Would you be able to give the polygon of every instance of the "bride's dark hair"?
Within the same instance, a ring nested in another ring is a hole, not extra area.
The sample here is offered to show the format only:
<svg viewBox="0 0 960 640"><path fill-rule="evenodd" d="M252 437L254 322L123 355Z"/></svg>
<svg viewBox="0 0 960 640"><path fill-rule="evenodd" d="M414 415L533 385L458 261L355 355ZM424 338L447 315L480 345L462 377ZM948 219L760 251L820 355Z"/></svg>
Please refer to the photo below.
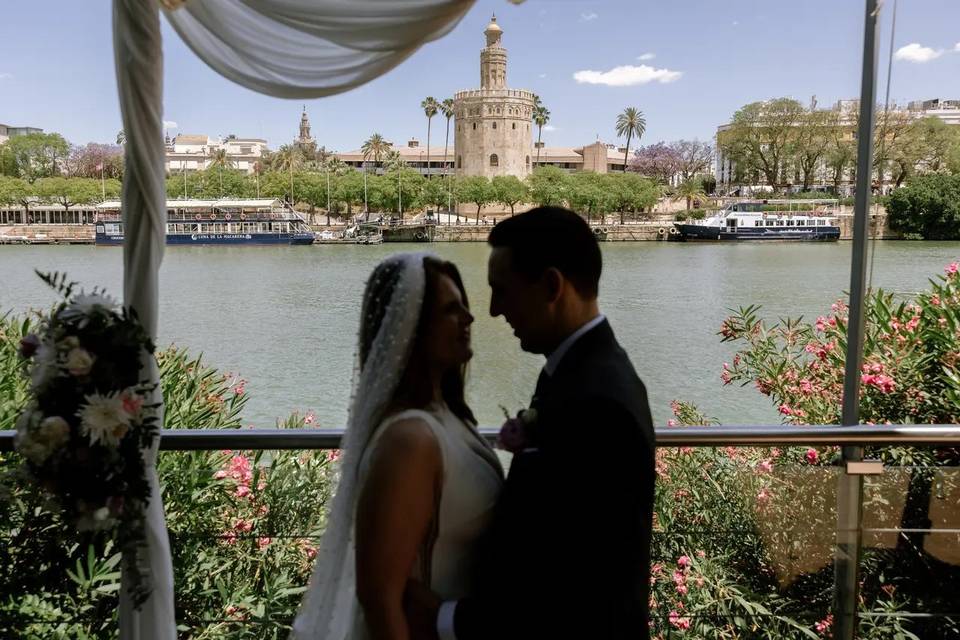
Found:
<svg viewBox="0 0 960 640"><path fill-rule="evenodd" d="M394 408L423 408L431 402L433 391L428 373L429 368L422 342L429 331L430 312L436 300L440 277L445 275L452 280L460 292L464 306L470 308L467 296L458 268L451 262L428 256L423 260L426 279L423 300L415 336L406 367L391 403ZM361 328L360 343L360 362L362 367L366 361L373 342L383 321L389 300L399 278L402 265L398 263L386 263L379 266L373 276L364 301L364 321ZM465 398L466 363L444 373L441 382L442 397L452 412L465 422L476 425L476 419Z"/></svg>

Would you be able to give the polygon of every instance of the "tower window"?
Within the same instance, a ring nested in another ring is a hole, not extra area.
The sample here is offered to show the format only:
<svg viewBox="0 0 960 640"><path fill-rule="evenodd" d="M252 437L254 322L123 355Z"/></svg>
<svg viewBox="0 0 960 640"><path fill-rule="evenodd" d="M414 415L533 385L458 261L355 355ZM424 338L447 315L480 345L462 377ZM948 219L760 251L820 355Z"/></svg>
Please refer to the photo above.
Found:
<svg viewBox="0 0 960 640"><path fill-rule="evenodd" d="M516 123L512 123L512 129L515 130L516 128Z"/></svg>
<svg viewBox="0 0 960 640"><path fill-rule="evenodd" d="M499 165L499 160L497 154L491 154L490 159L490 166L493 167L498 167Z"/></svg>
<svg viewBox="0 0 960 640"><path fill-rule="evenodd" d="M473 130L476 130L477 126L476 122L474 122L473 125Z"/></svg>
<svg viewBox="0 0 960 640"><path fill-rule="evenodd" d="M497 129L497 124L498 123L494 122L492 123L492 127L494 130Z"/></svg>
<svg viewBox="0 0 960 640"><path fill-rule="evenodd" d="M457 162L456 167L459 168L457 169L462 168L461 157L462 156L457 156Z"/></svg>
<svg viewBox="0 0 960 640"><path fill-rule="evenodd" d="M531 156L527 155L525 160L527 169L529 169L531 164L530 157Z"/></svg>

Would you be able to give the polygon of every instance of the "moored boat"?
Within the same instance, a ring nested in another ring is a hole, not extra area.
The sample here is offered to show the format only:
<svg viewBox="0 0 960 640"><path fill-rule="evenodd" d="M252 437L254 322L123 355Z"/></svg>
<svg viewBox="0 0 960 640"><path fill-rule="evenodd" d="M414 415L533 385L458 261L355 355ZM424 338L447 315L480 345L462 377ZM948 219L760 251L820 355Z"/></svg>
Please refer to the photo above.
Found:
<svg viewBox="0 0 960 640"><path fill-rule="evenodd" d="M837 219L829 215L835 200L794 201L786 200L767 200L735 203L702 220L674 223L677 233L670 236L670 240L685 241L835 241L840 239L840 229ZM776 210L785 205L786 210Z"/></svg>
<svg viewBox="0 0 960 640"><path fill-rule="evenodd" d="M167 200L166 243L174 245L308 245L314 242L315 236L304 218L280 199L260 199L180 200ZM124 230L120 201L106 201L97 206L95 241L97 245L119 245L123 243Z"/></svg>

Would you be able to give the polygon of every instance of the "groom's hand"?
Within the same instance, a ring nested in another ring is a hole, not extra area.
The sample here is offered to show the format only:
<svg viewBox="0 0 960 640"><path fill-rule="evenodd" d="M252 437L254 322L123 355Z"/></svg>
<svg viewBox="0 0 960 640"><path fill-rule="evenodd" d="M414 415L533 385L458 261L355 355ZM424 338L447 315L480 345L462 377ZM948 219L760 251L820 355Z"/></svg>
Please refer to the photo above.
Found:
<svg viewBox="0 0 960 640"><path fill-rule="evenodd" d="M403 605L411 635L414 640L437 640L437 617L442 600L428 588L418 581L408 579L404 592Z"/></svg>

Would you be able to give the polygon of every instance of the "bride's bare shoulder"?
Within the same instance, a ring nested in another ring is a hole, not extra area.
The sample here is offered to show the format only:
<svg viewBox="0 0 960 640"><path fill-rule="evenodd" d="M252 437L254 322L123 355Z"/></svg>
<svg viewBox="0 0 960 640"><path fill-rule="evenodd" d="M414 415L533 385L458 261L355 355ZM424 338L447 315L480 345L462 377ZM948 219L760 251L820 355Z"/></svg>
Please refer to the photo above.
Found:
<svg viewBox="0 0 960 640"><path fill-rule="evenodd" d="M393 454L401 452L407 455L424 456L439 455L439 443L433 430L424 416L416 413L410 413L386 421L378 438L378 450L382 451L386 450Z"/></svg>

